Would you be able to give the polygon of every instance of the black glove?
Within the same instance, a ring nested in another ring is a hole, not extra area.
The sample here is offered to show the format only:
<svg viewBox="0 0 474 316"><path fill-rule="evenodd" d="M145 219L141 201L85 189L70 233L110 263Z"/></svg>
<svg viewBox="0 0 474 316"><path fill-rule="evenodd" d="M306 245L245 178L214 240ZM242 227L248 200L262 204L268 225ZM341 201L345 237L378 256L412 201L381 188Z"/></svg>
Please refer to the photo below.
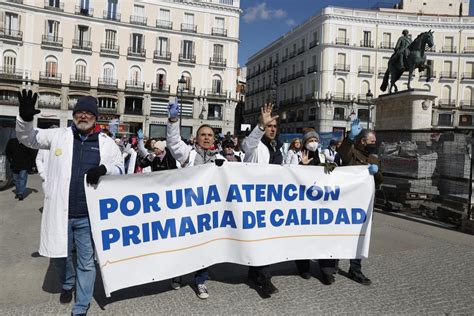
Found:
<svg viewBox="0 0 474 316"><path fill-rule="evenodd" d="M100 177L106 174L107 170L105 166L103 165L99 165L101 166L94 167L88 170L86 174L87 175L86 179L87 183L91 184L95 184L94 185L98 183Z"/></svg>
<svg viewBox="0 0 474 316"><path fill-rule="evenodd" d="M221 166L224 164L225 160L226 159L216 159L215 162L216 165L220 167Z"/></svg>
<svg viewBox="0 0 474 316"><path fill-rule="evenodd" d="M325 174L331 174L331 172L335 169L337 165L335 163L325 162L326 163L322 163L319 165L324 167L324 170Z"/></svg>
<svg viewBox="0 0 474 316"><path fill-rule="evenodd" d="M40 110L36 110L35 107L38 95L35 93L33 94L32 90L27 91L26 89L23 89L21 93L19 91L17 94L19 101L19 114L22 119L27 122L31 122L33 119L34 115L35 115L41 112Z"/></svg>

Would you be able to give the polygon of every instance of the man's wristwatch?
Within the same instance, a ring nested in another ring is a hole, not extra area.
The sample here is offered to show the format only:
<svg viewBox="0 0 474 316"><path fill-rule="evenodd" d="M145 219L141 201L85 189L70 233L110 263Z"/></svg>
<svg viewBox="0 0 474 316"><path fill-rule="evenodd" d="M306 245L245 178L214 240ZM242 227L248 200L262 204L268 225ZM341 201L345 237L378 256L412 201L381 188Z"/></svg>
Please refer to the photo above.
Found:
<svg viewBox="0 0 474 316"><path fill-rule="evenodd" d="M257 124L258 128L262 131L266 131L264 130L266 129L259 124Z"/></svg>
<svg viewBox="0 0 474 316"><path fill-rule="evenodd" d="M178 121L178 118L170 118L172 117L168 118L169 122L174 123Z"/></svg>

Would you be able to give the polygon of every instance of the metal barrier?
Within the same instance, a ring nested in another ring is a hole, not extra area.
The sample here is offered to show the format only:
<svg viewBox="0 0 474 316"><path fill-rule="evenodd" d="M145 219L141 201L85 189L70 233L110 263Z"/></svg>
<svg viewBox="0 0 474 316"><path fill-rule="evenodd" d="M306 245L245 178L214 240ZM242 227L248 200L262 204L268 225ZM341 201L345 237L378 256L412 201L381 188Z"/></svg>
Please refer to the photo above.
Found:
<svg viewBox="0 0 474 316"><path fill-rule="evenodd" d="M407 212L453 224L460 225L466 220L474 224L474 216L472 210L472 173L473 159L472 155L473 131L457 129L433 129L431 130L417 130L409 131L403 130L377 131L378 154L382 162L382 169L384 180L376 196L376 205L384 210L393 211Z"/></svg>

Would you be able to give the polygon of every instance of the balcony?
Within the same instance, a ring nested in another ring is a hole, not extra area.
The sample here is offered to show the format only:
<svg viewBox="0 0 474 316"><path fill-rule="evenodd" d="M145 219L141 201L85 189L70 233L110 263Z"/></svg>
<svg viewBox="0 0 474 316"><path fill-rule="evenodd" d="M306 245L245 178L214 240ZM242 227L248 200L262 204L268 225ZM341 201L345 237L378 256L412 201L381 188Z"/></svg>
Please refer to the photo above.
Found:
<svg viewBox="0 0 474 316"><path fill-rule="evenodd" d="M445 80L453 80L457 79L457 72L447 71L445 71L440 73L440 80L444 79Z"/></svg>
<svg viewBox="0 0 474 316"><path fill-rule="evenodd" d="M461 80L474 80L474 73L470 72L463 72L461 76Z"/></svg>
<svg viewBox="0 0 474 316"><path fill-rule="evenodd" d="M72 75L70 77L70 86L86 87L90 87L91 81L91 80L90 76Z"/></svg>
<svg viewBox="0 0 474 316"><path fill-rule="evenodd" d="M447 107L452 108L456 106L456 100L454 99L439 99L438 102L438 106L441 107Z"/></svg>
<svg viewBox="0 0 474 316"><path fill-rule="evenodd" d="M374 48L374 41L365 40L361 40L360 43L360 47L373 48Z"/></svg>
<svg viewBox="0 0 474 316"><path fill-rule="evenodd" d="M186 32L197 33L197 25L191 24L181 23L181 31Z"/></svg>
<svg viewBox="0 0 474 316"><path fill-rule="evenodd" d="M178 88L177 94L180 96L182 95L183 97L190 96L194 96L195 94L195 88L193 87L187 87L180 91Z"/></svg>
<svg viewBox="0 0 474 316"><path fill-rule="evenodd" d="M295 79L302 77L306 76L305 75L305 74L304 70L300 70L298 71L297 71L295 75Z"/></svg>
<svg viewBox="0 0 474 316"><path fill-rule="evenodd" d="M225 59L221 57L211 57L209 63L210 66L212 67L225 68L226 66L226 59Z"/></svg>
<svg viewBox="0 0 474 316"><path fill-rule="evenodd" d="M456 53L457 51L457 47L455 46L442 46L441 52L444 53Z"/></svg>
<svg viewBox="0 0 474 316"><path fill-rule="evenodd" d="M102 114L117 114L117 108L113 107L108 108L106 107L100 107L99 105L98 110L98 112Z"/></svg>
<svg viewBox="0 0 474 316"><path fill-rule="evenodd" d="M76 39L75 38L72 42L72 50L74 50L82 52L92 53L92 43L91 41L87 41Z"/></svg>
<svg viewBox="0 0 474 316"><path fill-rule="evenodd" d="M10 2L19 4L23 4L23 0L7 0L7 2Z"/></svg>
<svg viewBox="0 0 474 316"><path fill-rule="evenodd" d="M421 79L425 79L426 81L428 74L426 70L424 71L423 71L419 74L419 78ZM431 75L431 79L432 79L436 78L437 74L436 71L432 71Z"/></svg>
<svg viewBox="0 0 474 316"><path fill-rule="evenodd" d="M318 40L314 40L310 42L309 45L309 49L311 49L319 45L319 41Z"/></svg>
<svg viewBox="0 0 474 316"><path fill-rule="evenodd" d="M373 75L374 73L374 67L366 66L359 66L358 73L361 75Z"/></svg>
<svg viewBox="0 0 474 316"><path fill-rule="evenodd" d="M168 51L164 51L154 50L154 52L153 57L154 61L171 61L172 53Z"/></svg>
<svg viewBox="0 0 474 316"><path fill-rule="evenodd" d="M288 60L288 55L284 55L286 56L282 56L282 63Z"/></svg>
<svg viewBox="0 0 474 316"><path fill-rule="evenodd" d="M220 98L227 98L228 92L227 90L209 89L207 89L207 96L211 97Z"/></svg>
<svg viewBox="0 0 474 316"><path fill-rule="evenodd" d="M62 49L63 45L63 39L64 38L53 35L42 35L42 39L41 46L43 47L47 47L59 49Z"/></svg>
<svg viewBox="0 0 474 316"><path fill-rule="evenodd" d="M303 46L299 48L297 52L298 56L299 55L305 52L305 47Z"/></svg>
<svg viewBox="0 0 474 316"><path fill-rule="evenodd" d="M334 67L334 71L337 72L343 72L347 73L350 72L350 65L348 64L335 64Z"/></svg>
<svg viewBox="0 0 474 316"><path fill-rule="evenodd" d="M125 83L125 89L127 90L140 91L144 91L144 82L133 80L127 80Z"/></svg>
<svg viewBox="0 0 474 316"><path fill-rule="evenodd" d="M119 53L120 47L117 45L115 45L107 43L102 43L100 49L100 55L103 56L119 57Z"/></svg>
<svg viewBox="0 0 474 316"><path fill-rule="evenodd" d="M75 6L75 13L76 15L80 15L92 17L93 15L93 8L87 8L79 6Z"/></svg>
<svg viewBox="0 0 474 316"><path fill-rule="evenodd" d="M185 63L189 63L194 64L196 63L196 55L184 54L179 54L179 62Z"/></svg>
<svg viewBox="0 0 474 316"><path fill-rule="evenodd" d="M161 84L157 83L152 83L152 93L165 94L170 94L170 85Z"/></svg>
<svg viewBox="0 0 474 316"><path fill-rule="evenodd" d="M393 42L381 42L380 45L380 49L394 49L394 47L395 47Z"/></svg>
<svg viewBox="0 0 474 316"><path fill-rule="evenodd" d="M335 44L338 45L344 45L349 46L349 39L347 38L341 37L337 37L335 40Z"/></svg>
<svg viewBox="0 0 474 316"><path fill-rule="evenodd" d="M140 16L136 16L132 15L130 17L130 24L146 26L147 24L147 17Z"/></svg>
<svg viewBox="0 0 474 316"><path fill-rule="evenodd" d="M45 9L57 11L62 12L64 11L64 3L57 0L45 0L44 3L44 7Z"/></svg>
<svg viewBox="0 0 474 316"><path fill-rule="evenodd" d="M213 27L211 31L211 34L215 36L227 37L227 29L221 28L217 28Z"/></svg>
<svg viewBox="0 0 474 316"><path fill-rule="evenodd" d="M295 57L297 55L297 51L295 51L297 50L293 51L289 54L289 58L291 59Z"/></svg>
<svg viewBox="0 0 474 316"><path fill-rule="evenodd" d="M464 48L463 53L466 54L473 54L474 52L474 47L467 46L465 47Z"/></svg>
<svg viewBox="0 0 474 316"><path fill-rule="evenodd" d="M18 81L16 80L22 81L27 79L23 79L25 73L26 78L28 74L25 70L19 69L13 66L2 66L4 67L0 67L0 79L3 80L9 80Z"/></svg>
<svg viewBox="0 0 474 316"><path fill-rule="evenodd" d="M60 73L49 72L45 72L41 71L39 77L40 84L41 83L52 84L56 84L60 85L62 76Z"/></svg>
<svg viewBox="0 0 474 316"><path fill-rule="evenodd" d="M142 48L140 48L128 47L127 53L127 57L130 58L141 59L145 59L146 57L146 49Z"/></svg>
<svg viewBox="0 0 474 316"><path fill-rule="evenodd" d="M0 27L0 39L10 40L13 41L18 42L22 42L22 31L16 30L11 29L7 28Z"/></svg>
<svg viewBox="0 0 474 316"><path fill-rule="evenodd" d="M171 30L173 27L173 22L166 20L161 20L157 19L156 22L156 27L158 28Z"/></svg>
<svg viewBox="0 0 474 316"><path fill-rule="evenodd" d="M118 87L118 81L117 79L107 78L99 78L98 81L98 88L105 89L109 89L116 90Z"/></svg>
<svg viewBox="0 0 474 316"><path fill-rule="evenodd" d="M124 114L133 115L143 115L143 111L142 108L133 108L125 107L124 112Z"/></svg>
<svg viewBox="0 0 474 316"><path fill-rule="evenodd" d="M333 101L348 102L352 100L351 95L351 94L346 93L342 93L336 92L331 95L331 98Z"/></svg>
<svg viewBox="0 0 474 316"><path fill-rule="evenodd" d="M474 108L474 100L470 100L468 99L466 100L461 100L460 105L462 109L466 109L473 110Z"/></svg>
<svg viewBox="0 0 474 316"><path fill-rule="evenodd" d="M287 82L288 81L288 77L286 76L282 77L280 80L280 84L283 84Z"/></svg>
<svg viewBox="0 0 474 316"><path fill-rule="evenodd" d="M122 14L111 11L105 10L103 12L103 19L113 21L120 22L121 20L121 15Z"/></svg>
<svg viewBox="0 0 474 316"><path fill-rule="evenodd" d="M314 66L310 66L307 71L308 74L312 73L316 73L318 71L317 66L318 65L312 65Z"/></svg>
<svg viewBox="0 0 474 316"><path fill-rule="evenodd" d="M38 100L38 107L41 108L56 109L60 109L61 105L61 103L60 99L58 100L48 100L48 101L39 99L41 100Z"/></svg>

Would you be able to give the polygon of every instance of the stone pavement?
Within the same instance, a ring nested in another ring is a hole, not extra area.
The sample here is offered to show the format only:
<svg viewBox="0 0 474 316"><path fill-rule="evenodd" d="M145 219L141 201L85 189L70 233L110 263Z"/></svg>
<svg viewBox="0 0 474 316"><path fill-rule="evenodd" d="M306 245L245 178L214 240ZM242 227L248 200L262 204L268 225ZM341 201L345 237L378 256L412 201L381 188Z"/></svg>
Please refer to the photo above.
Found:
<svg viewBox="0 0 474 316"><path fill-rule="evenodd" d="M178 290L171 290L167 281L149 284L115 292L110 299L105 298L100 279L96 284L95 298L89 311L89 315L212 314L426 314L474 314L474 236L383 214L376 212L369 259L363 261L363 271L374 281L371 286L359 285L339 273L333 286L325 286L320 282L317 264L312 262L313 279L305 280L296 275L296 269L293 261L272 266L274 282L281 292L269 299L262 299L246 282L247 268L237 265L223 264L211 268L211 281L207 281L210 297L207 301L198 299L190 285ZM0 315L68 315L72 306L59 305L59 289L54 272L49 265L49 259L38 256L37 251L39 235L42 199L39 176L30 176L28 186L33 192L23 201L15 200L11 188L0 193ZM348 270L348 260L343 260L340 265L343 271ZM187 275L184 280L190 284L193 276Z"/></svg>

